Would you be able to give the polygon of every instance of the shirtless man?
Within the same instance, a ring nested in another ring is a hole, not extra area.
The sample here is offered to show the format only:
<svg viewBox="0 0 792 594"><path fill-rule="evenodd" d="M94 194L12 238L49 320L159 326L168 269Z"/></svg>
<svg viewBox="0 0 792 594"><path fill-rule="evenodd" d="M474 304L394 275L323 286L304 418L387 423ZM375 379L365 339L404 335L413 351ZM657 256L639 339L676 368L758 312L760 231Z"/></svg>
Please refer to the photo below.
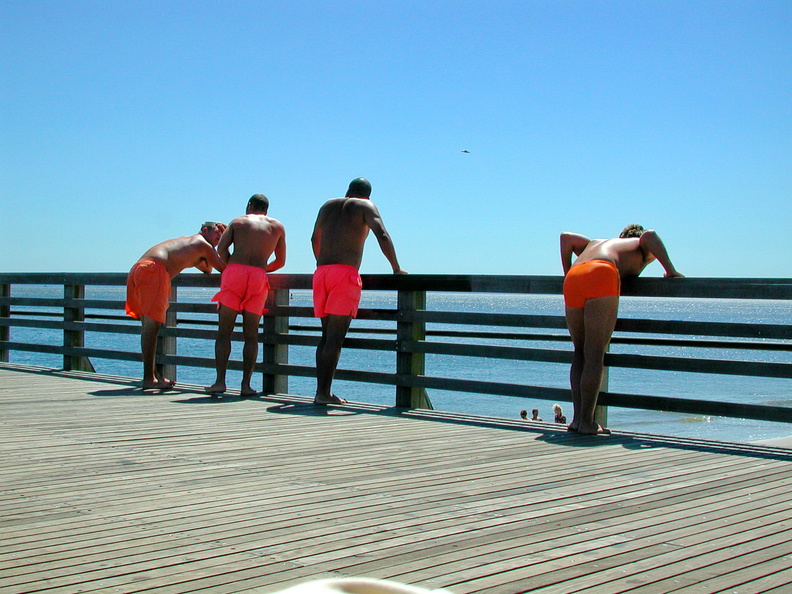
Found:
<svg viewBox="0 0 792 594"><path fill-rule="evenodd" d="M616 323L621 283L622 278L639 275L649 263L657 259L665 269L665 277L683 277L675 269L659 236L652 230L645 230L639 225L630 225L623 230L619 238L593 240L578 234L563 232L560 239L561 258L565 276L564 291L566 321L574 346L573 361L570 372L570 378L574 415L568 429L584 434L610 434L610 430L602 427L593 420L602 378L604 357ZM578 256L573 265L572 253Z"/></svg>
<svg viewBox="0 0 792 594"><path fill-rule="evenodd" d="M226 391L226 372L231 349L231 339L238 313L242 314L244 343L243 352L243 374L240 396L252 396L257 394L250 384L258 353L259 323L262 315L266 312L265 305L269 290L267 274L283 267L286 260L285 227L277 220L268 216L269 200L263 194L256 194L249 199L245 215L236 218L231 222L219 241L218 254L227 265L221 277L221 290L211 300L218 302L219 320L215 349L216 379L214 384L205 388L206 393L221 394ZM269 263L270 257L274 252L275 258ZM232 243L235 249L230 253Z"/></svg>
<svg viewBox="0 0 792 594"><path fill-rule="evenodd" d="M226 266L214 249L226 227L223 223L205 222L199 234L167 240L150 248L133 267L128 275L127 286L126 314L142 321L141 346L143 361L143 389L170 389L176 383L163 377L160 366L155 365L158 331L164 323L171 291L171 280L183 270L194 266L208 275L214 268L221 272Z"/></svg>
<svg viewBox="0 0 792 594"><path fill-rule="evenodd" d="M328 200L319 211L311 239L317 267L313 277L314 314L321 319L322 333L316 354L317 388L314 403L320 405L343 403L347 401L332 394L331 387L340 356L343 342L352 319L357 315L362 286L359 272L366 238L371 229L377 238L380 248L391 265L394 274L406 274L399 265L393 244L375 204L370 200L371 185L365 178L357 178L350 183L346 197Z"/></svg>

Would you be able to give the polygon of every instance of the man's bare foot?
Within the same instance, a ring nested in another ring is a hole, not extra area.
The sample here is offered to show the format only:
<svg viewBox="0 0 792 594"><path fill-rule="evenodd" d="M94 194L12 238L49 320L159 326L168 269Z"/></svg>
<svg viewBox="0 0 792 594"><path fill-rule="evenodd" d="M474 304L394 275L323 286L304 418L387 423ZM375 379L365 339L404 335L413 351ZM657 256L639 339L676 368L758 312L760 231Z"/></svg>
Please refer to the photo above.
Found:
<svg viewBox="0 0 792 594"><path fill-rule="evenodd" d="M342 404L347 403L347 401L332 394L329 397L325 396L315 396L314 403L316 405L320 405L322 406L330 404Z"/></svg>
<svg viewBox="0 0 792 594"><path fill-rule="evenodd" d="M585 427L582 426L578 428L578 432L583 435L609 435L612 433L610 429L605 428L598 424L594 424L593 426L589 427Z"/></svg>
<svg viewBox="0 0 792 594"><path fill-rule="evenodd" d="M161 389L167 389L172 388L176 385L175 381L168 379L163 376L157 374L156 378L159 385L160 384Z"/></svg>
<svg viewBox="0 0 792 594"><path fill-rule="evenodd" d="M142 390L167 390L172 388L175 386L175 382L168 380L157 380L153 381L149 380L144 380L142 383Z"/></svg>
<svg viewBox="0 0 792 594"><path fill-rule="evenodd" d="M211 386L204 387L205 392L209 394L222 394L226 392L226 385L223 383L216 383Z"/></svg>
<svg viewBox="0 0 792 594"><path fill-rule="evenodd" d="M240 391L240 397L244 397L242 398L249 397L247 398L252 397L259 395L257 391L249 387L243 387Z"/></svg>

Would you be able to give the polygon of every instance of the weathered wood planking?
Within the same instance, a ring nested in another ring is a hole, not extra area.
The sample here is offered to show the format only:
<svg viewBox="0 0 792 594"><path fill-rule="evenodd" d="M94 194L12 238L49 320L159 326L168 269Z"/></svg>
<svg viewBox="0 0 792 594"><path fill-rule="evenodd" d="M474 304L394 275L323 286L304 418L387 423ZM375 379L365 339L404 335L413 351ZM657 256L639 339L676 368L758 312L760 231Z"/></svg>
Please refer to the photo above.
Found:
<svg viewBox="0 0 792 594"><path fill-rule="evenodd" d="M212 400L197 392L181 391L143 395L130 379L40 370L0 364L0 592L105 592L210 593L272 592L293 583L328 576L380 577L455 592L645 592L784 591L792 579L792 450L631 434L594 438L571 435L558 426L425 411L399 412L365 404L322 409L297 396L247 400Z"/></svg>

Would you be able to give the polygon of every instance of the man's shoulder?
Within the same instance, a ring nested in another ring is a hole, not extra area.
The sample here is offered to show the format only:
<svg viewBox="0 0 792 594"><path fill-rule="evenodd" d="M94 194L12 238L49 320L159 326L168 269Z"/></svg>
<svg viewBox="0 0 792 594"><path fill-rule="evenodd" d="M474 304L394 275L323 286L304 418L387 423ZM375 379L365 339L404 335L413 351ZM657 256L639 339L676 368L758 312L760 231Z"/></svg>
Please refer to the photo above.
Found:
<svg viewBox="0 0 792 594"><path fill-rule="evenodd" d="M249 215L246 214L238 216L231 220L228 226L231 227L239 227L240 225L244 225L248 223L249 219Z"/></svg>
<svg viewBox="0 0 792 594"><path fill-rule="evenodd" d="M274 229L282 230L286 229L283 223L277 219L276 219L272 217L267 217L270 224Z"/></svg>

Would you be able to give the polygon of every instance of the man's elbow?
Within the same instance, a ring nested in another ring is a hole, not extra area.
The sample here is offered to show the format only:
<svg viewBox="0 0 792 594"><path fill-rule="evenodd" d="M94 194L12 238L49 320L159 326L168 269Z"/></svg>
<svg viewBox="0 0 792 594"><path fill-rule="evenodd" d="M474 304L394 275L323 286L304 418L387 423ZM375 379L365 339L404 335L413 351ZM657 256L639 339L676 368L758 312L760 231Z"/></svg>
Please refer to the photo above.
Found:
<svg viewBox="0 0 792 594"><path fill-rule="evenodd" d="M639 245L644 246L655 244L659 241L659 237L657 233L653 230L645 230L641 235L639 239Z"/></svg>
<svg viewBox="0 0 792 594"><path fill-rule="evenodd" d="M267 268L267 272L274 272L284 267L286 262L285 258L277 258L269 264Z"/></svg>

